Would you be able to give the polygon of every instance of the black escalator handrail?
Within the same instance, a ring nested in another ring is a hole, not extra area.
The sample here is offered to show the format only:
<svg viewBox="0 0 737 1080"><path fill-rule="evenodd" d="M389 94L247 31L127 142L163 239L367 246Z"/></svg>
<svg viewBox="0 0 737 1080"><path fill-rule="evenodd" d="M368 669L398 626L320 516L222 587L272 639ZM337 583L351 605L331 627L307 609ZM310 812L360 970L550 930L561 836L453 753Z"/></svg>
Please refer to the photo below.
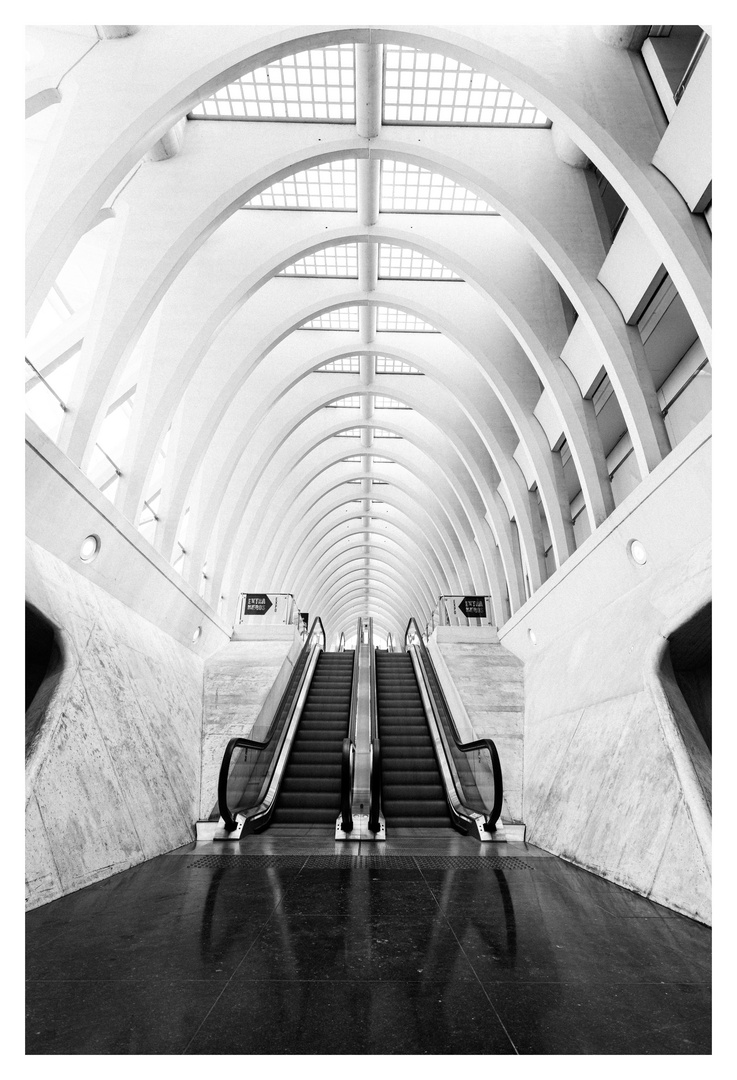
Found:
<svg viewBox="0 0 737 1080"><path fill-rule="evenodd" d="M370 763L370 808L368 824L368 830L375 833L380 830L381 799L382 783L382 770L378 724L376 661L376 656L373 641L373 619L370 622L369 635L370 679L369 687L370 691L370 742L371 746Z"/></svg>
<svg viewBox="0 0 737 1080"><path fill-rule="evenodd" d="M356 646L354 652L351 694L351 703L348 730L348 735L343 739L341 770L341 831L348 833L353 829L352 807L357 709L360 646L362 634L362 625L359 617L357 624Z"/></svg>
<svg viewBox="0 0 737 1080"><path fill-rule="evenodd" d="M417 631L418 645L424 668L432 673L434 686L428 687L436 704L444 714L447 729L450 733L457 749L464 753L480 750L487 750L490 754L494 787L494 803L484 825L485 831L494 832L501 813L503 800L503 779L500 760L496 746L492 739L484 738L467 742L462 742L429 651L420 633L415 618L410 618L405 635L405 647L413 622Z"/></svg>
<svg viewBox="0 0 737 1080"><path fill-rule="evenodd" d="M300 670L300 660L307 657L312 648L311 641L316 629L316 624L319 623L324 642L324 628L319 616L313 620L312 628L306 639L295 664L286 688L264 739L258 740L242 737L235 737L229 740L224 753L218 778L218 801L219 813L223 820L225 832L233 832L237 827L237 822L228 805L227 798L227 787L233 751L240 748L263 750L268 747L283 716L283 710L296 702L301 681L306 669Z"/></svg>

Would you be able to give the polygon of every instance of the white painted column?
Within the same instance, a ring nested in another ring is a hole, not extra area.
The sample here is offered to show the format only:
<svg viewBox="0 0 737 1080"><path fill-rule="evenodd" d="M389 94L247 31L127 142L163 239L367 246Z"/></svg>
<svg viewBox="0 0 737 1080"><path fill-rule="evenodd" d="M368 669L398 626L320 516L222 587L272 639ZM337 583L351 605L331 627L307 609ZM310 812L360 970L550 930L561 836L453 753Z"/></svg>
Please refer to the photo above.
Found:
<svg viewBox="0 0 737 1080"><path fill-rule="evenodd" d="M356 76L356 123L357 133L360 138L374 139L379 135L381 128L382 80L382 45L356 43L355 48Z"/></svg>

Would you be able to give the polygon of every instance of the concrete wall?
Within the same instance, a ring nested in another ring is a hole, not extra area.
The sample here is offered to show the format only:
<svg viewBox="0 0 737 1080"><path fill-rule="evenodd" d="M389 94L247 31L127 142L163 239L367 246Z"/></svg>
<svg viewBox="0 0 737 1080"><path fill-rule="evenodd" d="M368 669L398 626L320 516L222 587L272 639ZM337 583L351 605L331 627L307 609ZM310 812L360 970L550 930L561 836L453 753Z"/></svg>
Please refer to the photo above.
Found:
<svg viewBox="0 0 737 1080"><path fill-rule="evenodd" d="M496 743L502 768L505 798L502 816L505 821L523 822L523 783L524 763L523 748L524 700L523 664L516 656L501 645L494 627L437 627L428 644L438 676L461 737L466 740L489 737Z"/></svg>
<svg viewBox="0 0 737 1080"><path fill-rule="evenodd" d="M222 756L228 741L234 737L257 737L254 728L261 734L267 729L280 701L302 646L302 641L295 626L251 627L240 626L231 642L205 662L204 676L200 819L217 818L217 785Z"/></svg>
<svg viewBox="0 0 737 1080"><path fill-rule="evenodd" d="M559 575L536 594L500 633L500 641L525 661L525 768L524 815L529 841L679 911L709 923L711 758L693 725L678 717L685 704L663 677L660 660L667 636L710 600L710 421L707 417L579 549ZM640 539L649 555L645 565L635 565L626 553L629 539Z"/></svg>
<svg viewBox="0 0 737 1080"><path fill-rule="evenodd" d="M35 734L26 763L27 903L32 908L193 840L199 797L202 682L202 659L37 544L27 541L27 600L58 627L64 663L62 674L47 703L44 717Z"/></svg>

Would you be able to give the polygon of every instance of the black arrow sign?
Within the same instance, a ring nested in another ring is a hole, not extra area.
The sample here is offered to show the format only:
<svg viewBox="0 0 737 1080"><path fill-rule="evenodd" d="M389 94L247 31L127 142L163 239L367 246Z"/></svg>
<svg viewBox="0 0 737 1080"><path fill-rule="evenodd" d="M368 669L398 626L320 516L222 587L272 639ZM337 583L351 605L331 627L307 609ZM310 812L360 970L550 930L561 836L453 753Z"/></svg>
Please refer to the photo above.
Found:
<svg viewBox="0 0 737 1080"><path fill-rule="evenodd" d="M460 611L468 618L486 618L486 604L485 597L471 596L465 596L458 606Z"/></svg>
<svg viewBox="0 0 737 1080"><path fill-rule="evenodd" d="M273 606L271 601L266 594L246 594L246 602L244 615L264 615Z"/></svg>

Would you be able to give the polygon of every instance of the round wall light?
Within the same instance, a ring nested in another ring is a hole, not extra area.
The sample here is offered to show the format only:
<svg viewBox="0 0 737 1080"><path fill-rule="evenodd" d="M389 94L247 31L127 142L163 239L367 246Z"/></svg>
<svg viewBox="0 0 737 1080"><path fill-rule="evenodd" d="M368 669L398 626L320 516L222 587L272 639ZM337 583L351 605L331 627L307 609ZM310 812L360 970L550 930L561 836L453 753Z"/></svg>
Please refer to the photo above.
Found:
<svg viewBox="0 0 737 1080"><path fill-rule="evenodd" d="M530 641L533 645L537 645L537 638L535 633L532 629L528 629L528 636Z"/></svg>
<svg viewBox="0 0 737 1080"><path fill-rule="evenodd" d="M192 635L192 642L195 643L198 641L202 633L202 626L198 626L194 631Z"/></svg>
<svg viewBox="0 0 737 1080"><path fill-rule="evenodd" d="M643 544L639 540L633 539L628 542L627 548L630 559L637 565L644 565L647 561L648 556Z"/></svg>
<svg viewBox="0 0 737 1080"><path fill-rule="evenodd" d="M89 534L83 541L80 547L79 555L81 560L85 562L92 562L99 552L101 545L100 537L95 534Z"/></svg>

